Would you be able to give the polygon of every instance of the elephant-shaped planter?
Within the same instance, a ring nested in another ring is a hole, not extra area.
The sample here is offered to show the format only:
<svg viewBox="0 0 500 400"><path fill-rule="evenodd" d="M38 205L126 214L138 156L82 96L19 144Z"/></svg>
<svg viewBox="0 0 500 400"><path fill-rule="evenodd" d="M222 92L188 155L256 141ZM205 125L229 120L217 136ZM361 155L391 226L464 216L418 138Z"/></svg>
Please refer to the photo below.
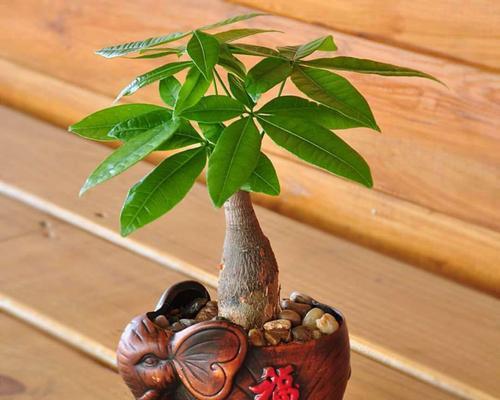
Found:
<svg viewBox="0 0 500 400"><path fill-rule="evenodd" d="M118 370L137 400L146 400L251 400L341 400L350 376L350 354L348 333L345 320L339 311L314 301L314 305L333 315L339 323L339 329L332 334L302 343L294 342L272 346L256 347L249 344L246 333L241 327L224 320L211 320L197 323L175 333L170 329L165 329L154 323L158 316L168 315L169 310L177 309L200 297L210 298L207 291L199 282L187 281L173 286L165 292L156 310L134 318L124 331L117 352Z"/></svg>

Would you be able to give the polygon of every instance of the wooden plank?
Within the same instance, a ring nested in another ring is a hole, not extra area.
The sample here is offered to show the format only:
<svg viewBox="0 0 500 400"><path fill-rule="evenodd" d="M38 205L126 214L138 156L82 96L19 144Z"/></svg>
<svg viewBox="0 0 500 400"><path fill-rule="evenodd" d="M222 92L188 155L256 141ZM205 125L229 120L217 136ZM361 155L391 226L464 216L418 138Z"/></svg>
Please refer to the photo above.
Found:
<svg viewBox="0 0 500 400"><path fill-rule="evenodd" d="M347 315L352 333L376 344L491 393L500 393L500 384L496 378L499 370L498 332L500 301L412 268L402 263L295 222L259 207L258 212L265 230L273 243L281 267L284 292L295 289L317 294L320 300L340 307ZM83 142L70 135L61 135L58 129L11 113L4 121L3 131L17 133L5 135L0 159L2 163L0 171L13 171L9 176L2 176L3 180L58 206L77 214L108 230L116 231L120 204L128 186L150 170L150 165L142 163L79 200L76 195L83 176L109 151L105 148L89 142ZM125 243L134 245L140 243L183 260L215 275L223 237L223 215L211 207L205 189L197 184L185 201L166 217L140 231Z"/></svg>
<svg viewBox="0 0 500 400"><path fill-rule="evenodd" d="M0 251L5 255L0 263L3 272L0 290L34 307L53 318L112 348L116 345L122 328L134 313L149 309L165 285L173 283L171 272L146 262L138 263L135 255L122 250L62 222L43 216L39 212L8 199L0 198L0 205L19 218L29 219L34 223L41 217L50 219L58 236L54 238L48 238L36 233L0 244ZM416 381L358 355L353 355L353 374L346 399L364 399L369 393L370 399L452 399L456 398L431 387ZM15 247L29 249L24 254L10 250ZM38 365L48 365L42 358ZM17 345L22 348L24 341Z"/></svg>
<svg viewBox="0 0 500 400"><path fill-rule="evenodd" d="M297 0L292 2L284 0L228 0L272 13L286 16L317 24L365 38L435 55L491 69L500 70L500 51L498 46L500 7L498 2L483 0L461 3L457 12L457 2L453 0L443 0L436 2L431 0L386 2L374 0L348 1Z"/></svg>
<svg viewBox="0 0 500 400"><path fill-rule="evenodd" d="M342 180L333 179L317 169L307 168L297 169L292 161L273 154L272 158L282 179L282 195L278 198L263 196L255 197L258 203L274 210L338 235L346 237L352 240L467 284L497 294L500 286L500 275L496 259L500 249L498 234L487 229L473 225L375 191L370 191ZM17 93L29 90L33 95L11 99L10 105L26 110L61 126L66 126L91 111L96 103L103 107L110 103L110 99L59 81L0 60L0 67L5 73L0 75L0 85L9 88L8 93ZM39 106L45 103L45 88L50 88L50 96L57 103L45 113ZM22 80L11 80L7 78L14 73L24 75ZM328 201L318 206L318 198L335 198L336 202ZM149 158L154 162L161 160L162 156L157 154ZM438 246L434 245L440 237L449 238ZM78 99L77 104L72 99ZM324 180L329 179L328 185Z"/></svg>
<svg viewBox="0 0 500 400"><path fill-rule="evenodd" d="M383 135L366 135L360 129L345 135L365 155L373 166L377 191L371 192L340 180L333 179L328 174L297 164L280 150L266 143L266 150L286 158L280 171L284 182L284 195L278 200L265 200L269 207L305 222L474 286L492 290L499 287L491 282L492 271L497 269L490 252L473 253L463 250L485 241L481 237L486 232L466 226L466 229L440 217L441 213L496 230L500 227L500 217L496 206L496 193L500 192L500 180L498 179L500 161L498 102L495 96L488 95L500 85L498 75L339 34L338 41L350 54L396 62L407 61L444 79L451 90L417 80L385 80L384 78L356 77L356 82L372 101L385 133ZM186 12L196 6L187 1L174 4L146 18L130 3L122 7L126 14L117 14L120 26L101 21L99 15L114 15L120 11L105 9L113 4L104 2L87 7L87 3L75 9L69 5L65 13L57 1L40 11L36 4L22 12L26 28L21 33L16 31L21 24L16 24L5 32L15 32L17 40L25 40L27 45L12 48L10 36L0 37L4 56L45 73L101 93L114 94L134 74L153 66L153 63L137 63L129 60L107 62L94 56L92 50L123 35L124 31L133 31L138 35L150 35L168 29L186 28L200 23L196 12ZM100 95L93 108L89 101L79 114L76 110L82 106L82 99L74 95L77 91L74 87L66 94L59 79L54 87L38 82L39 91L26 84L29 78L17 67L13 76L3 71L3 102L36 111L37 115L73 122L81 115L106 103ZM277 42L297 42L329 32L320 28L274 17L268 24L291 32ZM241 8L211 0L205 18L214 18L243 11ZM27 46L31 37L39 37L44 44L33 49L28 56L17 51ZM54 15L60 15L65 28L57 32L51 23ZM141 94L132 100L152 100L154 90ZM435 237L450 237L452 239L434 247ZM264 45L269 42L269 37L257 40ZM73 44L72 52L65 51L64 46ZM56 90L60 97L45 95ZM64 116L54 117L60 109ZM53 27L41 30L40 25ZM46 25L40 24L38 20L46 21ZM116 77L115 83L108 76ZM467 239L460 232L467 232ZM480 261L474 254L481 254Z"/></svg>
<svg viewBox="0 0 500 400"><path fill-rule="evenodd" d="M72 399L91 400L128 398L127 390L117 374L107 368L72 350L24 324L4 314L0 314L0 344L0 360L0 398L21 400L44 399L49 400Z"/></svg>

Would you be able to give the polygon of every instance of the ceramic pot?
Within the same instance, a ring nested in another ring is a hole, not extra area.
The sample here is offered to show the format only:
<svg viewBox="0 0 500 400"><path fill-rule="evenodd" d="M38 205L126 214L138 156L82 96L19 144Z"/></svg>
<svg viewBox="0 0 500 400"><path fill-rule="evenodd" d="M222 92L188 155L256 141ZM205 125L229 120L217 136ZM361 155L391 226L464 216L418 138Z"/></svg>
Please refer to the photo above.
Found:
<svg viewBox="0 0 500 400"><path fill-rule="evenodd" d="M118 370L137 400L147 400L268 400L342 400L350 374L350 353L348 333L345 319L337 310L317 302L313 305L333 315L339 323L339 329L332 334L302 343L294 342L273 346L257 347L249 345L246 332L240 327L225 320L212 320L197 323L176 333L169 328L165 329L153 322L160 316L167 316L174 310L181 309L195 299L209 297L207 290L198 282L188 281L175 285L166 291L156 310L134 318L124 331L117 352Z"/></svg>

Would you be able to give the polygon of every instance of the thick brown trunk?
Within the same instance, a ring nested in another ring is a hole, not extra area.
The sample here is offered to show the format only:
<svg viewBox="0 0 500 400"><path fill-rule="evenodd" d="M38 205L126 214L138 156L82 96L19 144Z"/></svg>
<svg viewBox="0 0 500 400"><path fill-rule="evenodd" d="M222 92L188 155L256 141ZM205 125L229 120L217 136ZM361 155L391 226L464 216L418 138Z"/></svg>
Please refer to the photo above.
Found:
<svg viewBox="0 0 500 400"><path fill-rule="evenodd" d="M226 232L222 264L218 287L219 315L247 329L254 327L261 327L263 323L276 317L279 310L279 303L280 289L278 277L278 266L269 241L262 231L253 209L249 192L239 191L230 198L224 205L226 220Z"/></svg>

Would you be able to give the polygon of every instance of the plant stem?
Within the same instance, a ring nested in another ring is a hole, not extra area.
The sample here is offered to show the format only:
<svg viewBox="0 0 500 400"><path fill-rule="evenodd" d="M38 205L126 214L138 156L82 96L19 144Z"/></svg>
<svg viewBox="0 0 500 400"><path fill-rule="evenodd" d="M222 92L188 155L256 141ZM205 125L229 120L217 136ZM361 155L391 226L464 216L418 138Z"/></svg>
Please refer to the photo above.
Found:
<svg viewBox="0 0 500 400"><path fill-rule="evenodd" d="M269 241L262 231L254 211L249 192L239 191L232 196L224 205L226 220L226 233L224 245L223 259L218 288L219 314L233 322L247 329L255 327L260 328L266 322L277 317L279 309L280 288L278 278L278 266Z"/></svg>
<svg viewBox="0 0 500 400"><path fill-rule="evenodd" d="M215 93L215 95L218 95L218 92L217 81L215 78L213 81Z"/></svg>
<svg viewBox="0 0 500 400"><path fill-rule="evenodd" d="M214 69L214 72L221 85L227 96L232 97L226 86L223 81L216 69Z"/></svg>

